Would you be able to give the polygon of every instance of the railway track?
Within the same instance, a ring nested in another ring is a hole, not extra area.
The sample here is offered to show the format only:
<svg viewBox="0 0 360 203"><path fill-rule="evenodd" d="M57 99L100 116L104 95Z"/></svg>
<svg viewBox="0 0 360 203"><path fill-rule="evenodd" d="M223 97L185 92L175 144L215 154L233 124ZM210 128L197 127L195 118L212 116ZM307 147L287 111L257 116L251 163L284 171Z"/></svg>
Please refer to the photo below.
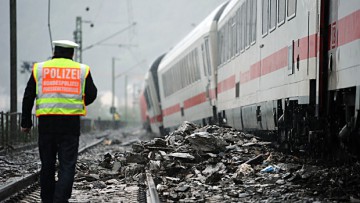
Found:
<svg viewBox="0 0 360 203"><path fill-rule="evenodd" d="M159 199L152 176L149 172L142 175L147 178L142 178L136 181L130 181L110 179L98 186L96 182L87 182L81 181L81 178L75 178L72 196L69 202L110 202L155 202L160 202ZM15 202L21 202L25 203L30 202L41 202L40 193L40 188L38 183L39 177L39 170L34 173L18 179L0 188L0 202L10 203ZM87 154L88 151L92 151L100 156L106 150L110 151L113 149L107 149L99 143L103 143L107 136L99 136L102 138L96 140L89 144L79 149L79 161L81 164L81 157L89 158L93 156L93 154ZM124 143L115 149L124 148L129 149L128 143Z"/></svg>

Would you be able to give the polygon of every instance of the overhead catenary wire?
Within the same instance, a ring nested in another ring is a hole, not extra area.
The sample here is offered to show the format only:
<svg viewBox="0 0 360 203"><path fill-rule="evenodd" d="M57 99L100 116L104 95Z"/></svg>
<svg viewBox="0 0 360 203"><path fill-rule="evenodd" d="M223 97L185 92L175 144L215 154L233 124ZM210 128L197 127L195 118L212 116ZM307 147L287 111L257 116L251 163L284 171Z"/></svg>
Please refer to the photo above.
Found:
<svg viewBox="0 0 360 203"><path fill-rule="evenodd" d="M101 43L106 41L114 37L119 34L120 34L133 26L137 25L136 24L136 22L135 22L130 25L122 29L107 37L95 43L88 46L83 49L82 48L82 52L83 52L97 45L101 44Z"/></svg>
<svg viewBox="0 0 360 203"><path fill-rule="evenodd" d="M132 70L133 70L138 67L141 67L139 66L147 61L145 60L143 60L139 62L126 70L119 74L114 77L114 78L118 78L124 75Z"/></svg>

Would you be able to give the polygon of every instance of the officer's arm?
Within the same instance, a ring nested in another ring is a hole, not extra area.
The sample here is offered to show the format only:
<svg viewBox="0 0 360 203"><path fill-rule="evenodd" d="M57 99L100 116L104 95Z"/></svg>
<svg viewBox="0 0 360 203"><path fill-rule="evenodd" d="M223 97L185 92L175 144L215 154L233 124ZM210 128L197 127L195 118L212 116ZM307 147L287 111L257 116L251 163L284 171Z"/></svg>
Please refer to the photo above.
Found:
<svg viewBox="0 0 360 203"><path fill-rule="evenodd" d="M97 95L97 89L94 83L90 71L86 79L85 86L85 104L86 106L90 104L96 99Z"/></svg>
<svg viewBox="0 0 360 203"><path fill-rule="evenodd" d="M36 96L36 85L35 80L32 73L29 79L24 93L22 105L22 114L21 127L26 129L30 129L32 126L32 118L31 120L32 114L32 110Z"/></svg>

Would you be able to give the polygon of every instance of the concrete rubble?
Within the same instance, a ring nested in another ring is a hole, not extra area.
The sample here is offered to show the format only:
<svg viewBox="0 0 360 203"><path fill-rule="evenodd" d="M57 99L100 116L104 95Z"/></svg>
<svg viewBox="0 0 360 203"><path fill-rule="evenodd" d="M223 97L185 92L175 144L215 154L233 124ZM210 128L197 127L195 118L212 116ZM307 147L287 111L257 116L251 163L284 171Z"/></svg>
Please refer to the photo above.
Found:
<svg viewBox="0 0 360 203"><path fill-rule="evenodd" d="M360 202L360 163L356 161L340 165L331 163L325 160L313 159L303 155L291 155L280 152L269 142L263 140L256 136L230 128L213 125L201 127L189 122L184 122L178 129L163 137L154 137L142 132L138 136L136 132L126 133L117 133L107 137L101 146L97 146L80 155L77 166L72 202L81 202L85 200L89 202L126 202L130 198L137 199L146 180L145 172L151 172L158 194L163 202L213 202L217 201L228 202ZM28 151L28 153L14 157L0 157L1 172L0 180L4 181L17 176L15 173L23 174L27 171L38 169L39 163L32 165L26 169L21 169L17 163L25 163L29 158L37 154L33 151Z"/></svg>
<svg viewBox="0 0 360 203"><path fill-rule="evenodd" d="M185 122L179 128L163 138L157 138L132 144L132 152L125 152L120 156L115 154L112 158L113 168L118 162L118 177L136 180L143 179L146 170L152 173L159 195L164 202L210 202L214 201L233 202L335 202L343 201L352 202L360 202L360 164L356 162L349 165L335 166L328 165L305 157L285 154L277 151L270 142L262 141L259 137L232 129L212 125L201 127L189 122ZM108 159L106 154L104 160Z"/></svg>

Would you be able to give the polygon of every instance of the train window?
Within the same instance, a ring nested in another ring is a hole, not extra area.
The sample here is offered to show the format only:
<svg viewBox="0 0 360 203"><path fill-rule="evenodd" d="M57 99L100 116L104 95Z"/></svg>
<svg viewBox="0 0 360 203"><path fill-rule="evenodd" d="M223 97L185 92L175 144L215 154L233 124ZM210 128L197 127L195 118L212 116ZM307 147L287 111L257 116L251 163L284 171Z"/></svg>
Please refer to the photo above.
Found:
<svg viewBox="0 0 360 203"><path fill-rule="evenodd" d="M166 75L166 79L165 77L166 84L167 96L170 96L171 92L171 87L170 80L171 82L170 76L171 78L171 74L170 69Z"/></svg>
<svg viewBox="0 0 360 203"><path fill-rule="evenodd" d="M197 78L196 71L197 68L194 54L195 51L193 50L188 56L188 64L190 72L192 76L190 84L192 84L195 80L196 82L196 76Z"/></svg>
<svg viewBox="0 0 360 203"><path fill-rule="evenodd" d="M183 70L183 75L179 76L185 78L182 80L185 81L181 84L181 88L187 87L186 86L190 83L188 82L190 79L187 66L185 62L185 61L184 57L179 63L177 67L178 67L178 68ZM178 76L174 77L177 78Z"/></svg>
<svg viewBox="0 0 360 203"><path fill-rule="evenodd" d="M231 26L229 20L226 25L226 33L225 38L226 36L226 61L229 61L231 57L231 36L230 38L231 30Z"/></svg>
<svg viewBox="0 0 360 203"><path fill-rule="evenodd" d="M194 62L195 74L196 78L195 76L195 81L198 81L200 78L199 62L198 50L196 48L194 51Z"/></svg>
<svg viewBox="0 0 360 203"><path fill-rule="evenodd" d="M244 33L243 32L243 28L242 13L242 6L239 10L238 22L239 26L238 25L239 33L238 39L239 41L239 48L238 48L240 52L243 48L243 44L242 39Z"/></svg>
<svg viewBox="0 0 360 203"><path fill-rule="evenodd" d="M174 67L173 70L174 70L173 73L173 78L174 78L173 82L175 87L175 91L174 92L178 91L181 87L181 81L180 81L178 76L179 74L180 69L178 67Z"/></svg>
<svg viewBox="0 0 360 203"><path fill-rule="evenodd" d="M247 35L246 29L247 25L246 27L246 6L244 3L241 7L241 14L242 30L242 43L241 43L242 45L241 50L243 51L245 49L246 43L246 33Z"/></svg>
<svg viewBox="0 0 360 203"><path fill-rule="evenodd" d="M185 67L181 64L183 64L183 61L182 60L178 62L178 68L182 70L183 73L182 74L180 77L184 78L183 79L182 87L186 87L188 78L186 67Z"/></svg>
<svg viewBox="0 0 360 203"><path fill-rule="evenodd" d="M257 1L252 1L254 0L250 1L252 5L251 6L252 11L251 14L252 15L251 20L251 25L252 29L251 34L252 32L251 39L251 44L254 44L256 40L256 24L257 18L256 20L257 12Z"/></svg>
<svg viewBox="0 0 360 203"><path fill-rule="evenodd" d="M181 73L180 77L181 79L180 78L181 82L181 87L185 87L186 85L187 77L186 73L187 75L185 67L181 64L183 64L183 60L180 60L180 62L179 60L175 66L176 68L180 70L180 75Z"/></svg>
<svg viewBox="0 0 360 203"><path fill-rule="evenodd" d="M269 28L270 32L276 29L276 21L277 23L276 18L277 8L276 4L277 0L270 0L270 10L269 8L270 12L269 17L270 17Z"/></svg>
<svg viewBox="0 0 360 203"><path fill-rule="evenodd" d="M171 79L172 77L171 82L170 80L173 90L172 88L171 94L177 91L178 83L176 79L175 81L175 78L177 67L172 67L171 70Z"/></svg>
<svg viewBox="0 0 360 203"><path fill-rule="evenodd" d="M189 55L183 59L184 65L186 67L189 78L188 84L186 85L190 85L193 81L194 79L194 75L192 70L192 66Z"/></svg>
<svg viewBox="0 0 360 203"><path fill-rule="evenodd" d="M240 19L241 21L240 9L238 9L236 13L236 17L237 29L236 27L237 32L236 47L236 53L238 54L240 53L241 45L241 23Z"/></svg>
<svg viewBox="0 0 360 203"><path fill-rule="evenodd" d="M169 84L171 88L170 89L169 95L170 95L176 91L176 87L174 81L175 81L174 78L174 69L173 66L170 70Z"/></svg>
<svg viewBox="0 0 360 203"><path fill-rule="evenodd" d="M166 98L167 96L167 87L166 89L167 85L166 76L166 71L162 76L163 89L163 93Z"/></svg>
<svg viewBox="0 0 360 203"><path fill-rule="evenodd" d="M232 18L228 18L230 19L227 22L227 60L229 60L231 58L232 54L232 46L231 42L232 38L232 28L231 26L232 22Z"/></svg>
<svg viewBox="0 0 360 203"><path fill-rule="evenodd" d="M236 23L236 17L235 15L232 19L231 30L231 35L232 35L231 39L232 55L233 56L235 56L236 52L236 43L237 45L236 40L237 39L236 34L237 34L236 29L237 24Z"/></svg>
<svg viewBox="0 0 360 203"><path fill-rule="evenodd" d="M227 45L227 39L226 35L227 33L226 28L227 30L227 24L225 24L223 28L222 43L222 49L223 61L221 62L225 63L227 59L227 52L226 54L227 49L226 51Z"/></svg>
<svg viewBox="0 0 360 203"><path fill-rule="evenodd" d="M221 54L222 58L222 64L224 64L226 60L226 45L225 30L225 25L222 30L222 34L221 38L222 42L221 40L222 46L221 45L222 50Z"/></svg>
<svg viewBox="0 0 360 203"><path fill-rule="evenodd" d="M282 25L285 21L286 9L286 0L278 0L278 17L277 15L278 22L278 26Z"/></svg>
<svg viewBox="0 0 360 203"><path fill-rule="evenodd" d="M223 55L223 28L221 28L219 32L218 39L218 54L219 52L218 57L219 57L218 59L219 61L217 65L218 65L218 68L220 68L220 65L223 64L224 59L222 58L224 58Z"/></svg>
<svg viewBox="0 0 360 203"><path fill-rule="evenodd" d="M232 43L233 37L233 31L232 33L233 27L232 28L233 24L233 19L231 18L229 18L228 23L228 40L229 48L228 46L229 52L229 58L228 56L229 60L233 55Z"/></svg>
<svg viewBox="0 0 360 203"><path fill-rule="evenodd" d="M246 26L247 24L246 29L246 47L248 48L250 46L251 40L251 21L252 23L251 16L251 4L249 0L247 1L246 2Z"/></svg>
<svg viewBox="0 0 360 203"><path fill-rule="evenodd" d="M208 65L207 62L206 58L205 47L203 43L201 46L202 53L202 57L203 65L204 76L207 76L207 70L206 70Z"/></svg>
<svg viewBox="0 0 360 203"><path fill-rule="evenodd" d="M182 85L181 78L180 80L181 76L181 70L177 65L175 69L176 71L176 76L179 76L180 76L180 77L177 77L176 83L177 89L177 90L182 88L183 86Z"/></svg>
<svg viewBox="0 0 360 203"><path fill-rule="evenodd" d="M173 77L172 82L172 84L174 89L172 93L176 92L179 88L179 79L178 81L176 77L177 73L178 69L179 71L178 67L174 66L173 68L172 66L172 79Z"/></svg>
<svg viewBox="0 0 360 203"><path fill-rule="evenodd" d="M206 61L208 73L208 75L211 75L212 73L212 69L211 71L212 67L211 65L210 54L209 40L210 39L206 38L205 43L205 50L206 54L204 55L206 55L206 59L205 59Z"/></svg>
<svg viewBox="0 0 360 203"><path fill-rule="evenodd" d="M188 76L189 77L189 81L187 85L190 85L194 80L194 76L192 64L191 58L192 60L191 56L190 58L191 51L190 54L185 57L184 62L184 66L186 67Z"/></svg>
<svg viewBox="0 0 360 203"><path fill-rule="evenodd" d="M177 65L178 68L183 70L183 74L180 76L184 78L183 81L182 87L185 87L187 85L188 77L186 67L182 64L184 64L184 61L182 60L180 60Z"/></svg>
<svg viewBox="0 0 360 203"><path fill-rule="evenodd" d="M168 95L168 88L166 87L168 87L166 78L167 72L165 72L162 76L163 88L164 86L163 92L165 97L169 96Z"/></svg>
<svg viewBox="0 0 360 203"><path fill-rule="evenodd" d="M296 12L296 8L297 0L287 0L287 16L289 20L293 18L294 16L295 18Z"/></svg>
<svg viewBox="0 0 360 203"><path fill-rule="evenodd" d="M221 38L221 59L222 57L221 63L224 64L226 60L225 53L225 25L222 29Z"/></svg>
<svg viewBox="0 0 360 203"><path fill-rule="evenodd" d="M193 83L194 82L196 77L195 73L195 69L194 65L195 67L193 56L193 50L187 57L188 60L186 60L187 66L189 71L190 79L189 85Z"/></svg>
<svg viewBox="0 0 360 203"><path fill-rule="evenodd" d="M179 77L181 88L185 87L185 76L184 78L185 73L184 69L179 66L179 63L177 63L176 66L179 70L180 72L180 79Z"/></svg>
<svg viewBox="0 0 360 203"><path fill-rule="evenodd" d="M268 29L269 8L269 4L268 0L262 0L262 35L265 36L267 35Z"/></svg>
<svg viewBox="0 0 360 203"><path fill-rule="evenodd" d="M167 80L168 83L167 83L169 87L169 96L174 92L174 88L172 87L174 87L173 80L173 68L169 69L169 72Z"/></svg>
<svg viewBox="0 0 360 203"><path fill-rule="evenodd" d="M171 82L173 85L173 89L171 93L171 94L176 91L179 87L181 85L182 81L181 76L180 78L176 78L177 73L181 71L181 70L179 66L178 61L176 64L171 67L171 78L169 82ZM177 80L173 80L174 76L176 79Z"/></svg>
<svg viewBox="0 0 360 203"><path fill-rule="evenodd" d="M169 87L169 97L174 91L174 87L173 72L173 68L169 69L169 72L167 80Z"/></svg>
<svg viewBox="0 0 360 203"><path fill-rule="evenodd" d="M224 42L224 50L223 48L224 54L224 62L226 62L228 58L228 24L227 22L224 26L224 36L223 34L224 39L223 44Z"/></svg>

